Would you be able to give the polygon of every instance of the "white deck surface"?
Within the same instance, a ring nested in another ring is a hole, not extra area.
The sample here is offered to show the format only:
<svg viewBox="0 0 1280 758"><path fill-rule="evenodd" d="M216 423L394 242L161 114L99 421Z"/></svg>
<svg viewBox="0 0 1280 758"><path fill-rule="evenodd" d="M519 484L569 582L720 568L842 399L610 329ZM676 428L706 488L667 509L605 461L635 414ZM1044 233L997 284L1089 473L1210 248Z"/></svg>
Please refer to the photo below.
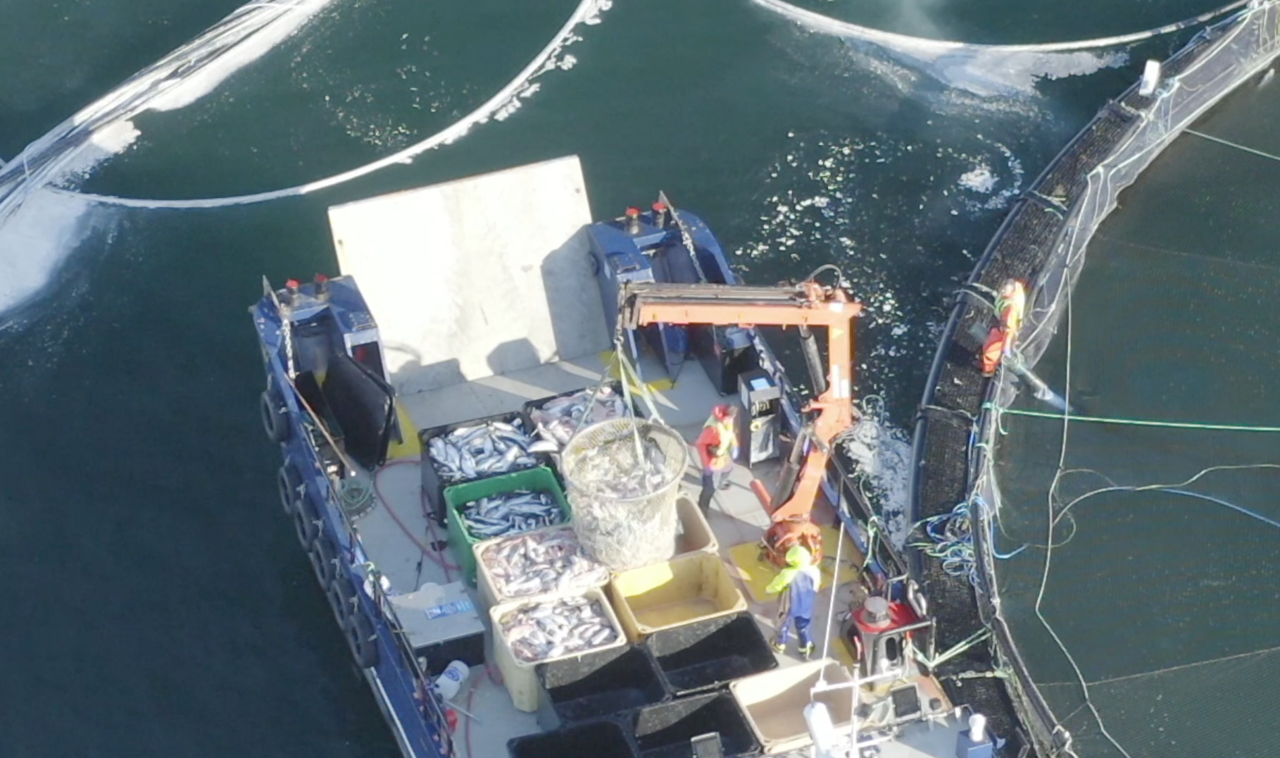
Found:
<svg viewBox="0 0 1280 758"><path fill-rule="evenodd" d="M418 462L392 463L378 472L379 504L356 523L367 554L390 580L396 592L411 592L426 582L444 583L458 578L457 572L446 573L430 559L420 561L421 549L404 533L408 529L424 546L444 538L443 530L430 528L422 510ZM584 359L491 377L411 396L406 403L416 424L425 427L514 410L528 400L596 384L602 367L599 359ZM462 716L456 737L460 755L468 758L498 758L505 755L509 738L538 731L534 714L515 711L505 689L487 676L483 667L474 667L468 686L454 703L477 717L471 728L471 755L466 756L466 716ZM730 490L718 492L708 518L727 562L729 547L759 540L770 520L749 487L752 474L739 464L731 476ZM691 443L697 436L712 405L733 400L719 396L696 361L688 362L673 389L656 394L661 416ZM950 758L954 753L957 719L950 718L933 723L912 725L894 741L878 745L880 758ZM775 605L750 603L753 612L768 638L773 634ZM813 627L819 643L826 621L830 590L822 591ZM685 480L686 495L696 500L699 472L691 465ZM854 592L848 586L838 589L836 612L847 609ZM780 666L795 664L794 644L787 655L779 656ZM659 369L645 362L646 376L662 376ZM392 512L406 528L398 526Z"/></svg>

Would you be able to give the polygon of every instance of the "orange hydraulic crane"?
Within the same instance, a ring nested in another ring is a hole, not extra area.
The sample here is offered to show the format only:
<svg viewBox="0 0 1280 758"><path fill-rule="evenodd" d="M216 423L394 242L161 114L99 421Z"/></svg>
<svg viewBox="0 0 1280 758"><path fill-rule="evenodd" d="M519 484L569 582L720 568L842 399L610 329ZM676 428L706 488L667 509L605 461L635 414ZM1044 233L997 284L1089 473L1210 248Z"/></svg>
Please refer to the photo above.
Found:
<svg viewBox="0 0 1280 758"><path fill-rule="evenodd" d="M827 327L829 371L826 385L804 410L819 410L810 430L812 444L790 497L774 508L772 500L783 500L787 493L779 492L771 496L761 483L753 481L753 489L771 515L772 524L765 537L765 546L773 562L785 566L785 553L794 543L806 546L817 561L821 559L821 533L809 515L818 496L835 438L854 424L852 395L853 321L862 309L841 287L821 285L811 277L802 283L769 287L708 284L626 283L619 294L619 326L633 328L661 322L680 325L797 326L806 336L810 327Z"/></svg>

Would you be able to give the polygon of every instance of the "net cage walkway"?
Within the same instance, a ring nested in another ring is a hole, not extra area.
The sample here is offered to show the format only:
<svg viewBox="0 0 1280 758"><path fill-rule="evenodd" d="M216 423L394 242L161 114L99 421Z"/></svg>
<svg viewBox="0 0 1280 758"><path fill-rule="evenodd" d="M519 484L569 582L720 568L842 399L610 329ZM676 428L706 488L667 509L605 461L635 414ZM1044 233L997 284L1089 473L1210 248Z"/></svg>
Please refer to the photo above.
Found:
<svg viewBox="0 0 1280 758"><path fill-rule="evenodd" d="M946 650L990 630L989 643L970 647L937 669L951 698L987 715L993 733L1011 739L1008 755L1077 756L1077 742L1064 723L1076 713L1054 713L1041 688L1088 687L1082 677L1064 676L1062 682L1035 684L1006 618L996 571L997 556L993 538L1000 501L994 454L1000 435L1000 414L1018 399L1018 385L1011 371L1002 368L993 380L982 377L978 357L993 315L988 294L1009 277L1029 283L1028 313L1019 338L1019 350L1026 365L1034 367L1069 312L1069 295L1083 267L1086 247L1103 220L1116 207L1118 196L1173 141L1227 94L1264 71L1280 52L1280 2L1254 2L1240 12L1200 32L1185 48L1163 63L1159 86L1149 95L1140 94L1138 83L1102 109L1049 165L1017 203L991 241L952 310L932 366L913 434L912 520L940 522L954 512L966 524L949 536L963 538L963 550L917 552L912 555L912 570L939 624L938 650ZM1110 681L1107 696L1122 704L1126 679ZM1079 731L1100 729L1101 719L1071 721ZM1197 667L1176 670L1192 677ZM1256 655L1279 660L1271 650Z"/></svg>

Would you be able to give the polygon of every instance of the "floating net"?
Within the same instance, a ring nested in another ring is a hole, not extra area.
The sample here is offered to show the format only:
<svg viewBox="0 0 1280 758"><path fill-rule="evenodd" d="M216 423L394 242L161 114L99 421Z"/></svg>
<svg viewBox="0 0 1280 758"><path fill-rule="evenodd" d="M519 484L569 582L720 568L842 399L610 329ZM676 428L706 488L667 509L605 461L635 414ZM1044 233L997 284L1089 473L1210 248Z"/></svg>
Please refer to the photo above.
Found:
<svg viewBox="0 0 1280 758"><path fill-rule="evenodd" d="M573 510L573 525L581 546L592 558L614 570L624 570L666 560L675 554L678 532L677 501L680 483L688 462L687 444L679 434L667 426L640 419L618 418L596 423L579 431L566 445L560 462L566 486L566 495Z"/></svg>
<svg viewBox="0 0 1280 758"><path fill-rule="evenodd" d="M993 665L1037 754L1083 758L1177 758L1271 755L1265 703L1280 701L1280 633L1271 622L1275 572L1280 569L1280 409L1273 400L1280 387L1280 312L1273 306L1280 276L1272 221L1280 210L1280 145L1273 126L1280 104L1267 72L1280 49L1280 10L1275 2L1256 2L1240 14L1207 30L1165 65L1157 90L1146 96L1133 89L1103 110L1042 175L993 240L951 319L929 382L915 448L924 468L914 485L917 517L929 518L938 546L920 571L944 637L989 627ZM1008 276L1028 282L1032 299L1018 345L1019 358L1072 407L1042 403L1008 360L993 382L980 378L975 361L993 317L989 294ZM977 598L977 618L958 610Z"/></svg>

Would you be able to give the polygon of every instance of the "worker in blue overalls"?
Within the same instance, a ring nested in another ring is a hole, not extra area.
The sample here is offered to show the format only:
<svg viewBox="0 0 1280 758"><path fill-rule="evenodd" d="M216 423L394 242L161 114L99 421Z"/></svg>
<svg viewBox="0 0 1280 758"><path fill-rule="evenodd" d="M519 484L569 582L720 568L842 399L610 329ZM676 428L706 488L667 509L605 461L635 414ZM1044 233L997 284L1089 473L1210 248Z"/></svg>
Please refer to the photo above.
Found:
<svg viewBox="0 0 1280 758"><path fill-rule="evenodd" d="M765 589L768 594L786 593L781 597L778 616L778 631L773 648L780 653L785 651L790 632L790 626L794 625L799 640L799 651L803 659L808 660L814 651L814 644L809 633L809 629L821 576L817 567L812 564L812 556L804 546L796 545L789 549L786 555L787 564Z"/></svg>

